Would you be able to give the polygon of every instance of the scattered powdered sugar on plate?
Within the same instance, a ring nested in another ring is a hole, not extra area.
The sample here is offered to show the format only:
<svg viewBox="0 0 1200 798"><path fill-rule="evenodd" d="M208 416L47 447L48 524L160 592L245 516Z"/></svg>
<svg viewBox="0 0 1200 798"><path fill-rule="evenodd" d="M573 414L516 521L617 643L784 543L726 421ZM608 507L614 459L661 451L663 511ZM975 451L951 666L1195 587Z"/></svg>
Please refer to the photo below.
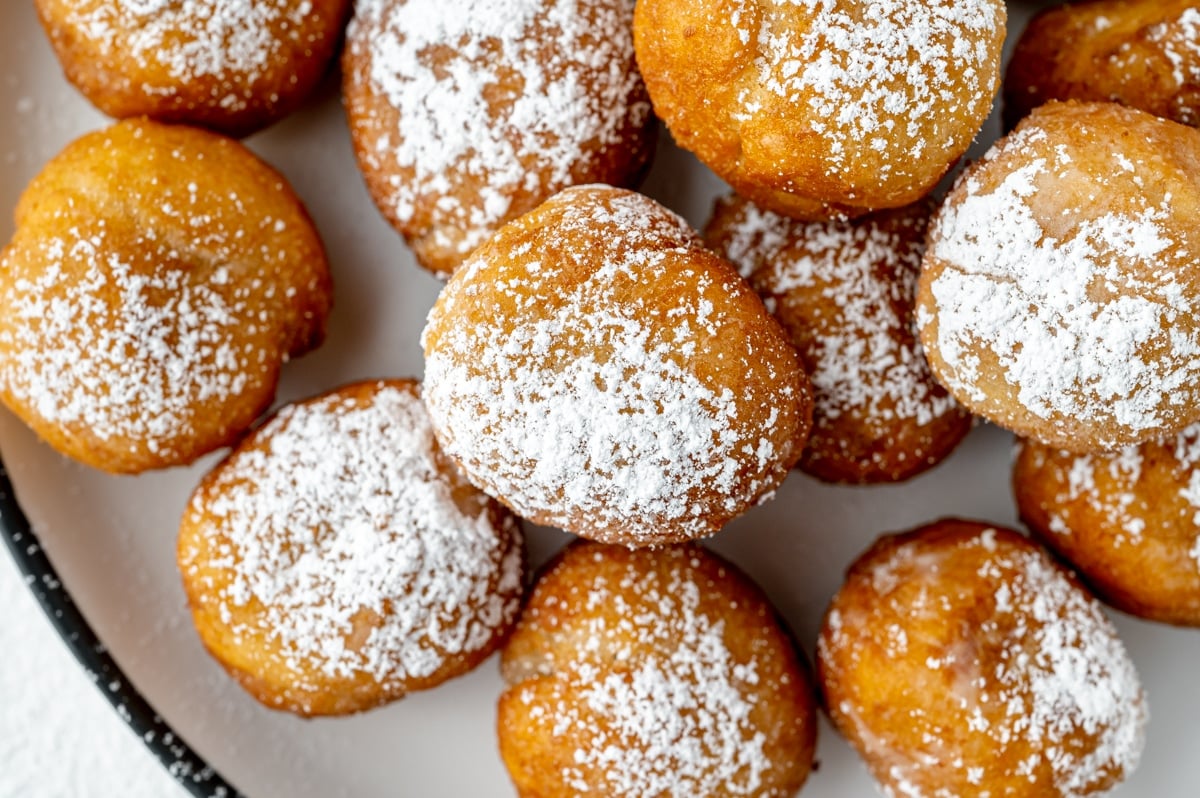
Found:
<svg viewBox="0 0 1200 798"><path fill-rule="evenodd" d="M519 531L509 521L499 530L486 497L452 484L444 469L453 467L439 457L425 409L415 394L382 382L367 395L335 393L281 410L215 472L192 500L187 524L201 531L218 556L212 561L199 561L195 542L181 551L181 567L190 580L217 570L219 613L233 635L266 635L278 645L285 664L302 682L310 672L335 680L364 674L384 684L434 675L452 657L492 646L496 634L515 619L522 583L522 557ZM359 626L368 616L367 633ZM198 590L213 590L202 581Z"/></svg>
<svg viewBox="0 0 1200 798"><path fill-rule="evenodd" d="M346 37L352 56L368 59L366 80L397 111L398 128L367 144L363 157L376 164L394 163L411 174L392 177L387 206L402 224L430 212L434 218L433 232L441 246L454 246L465 256L510 215L514 196L523 192L545 197L577 181L572 175L588 174L589 164L625 145L624 136L641 127L651 112L634 61L632 37L633 4L627 0L360 0Z"/></svg>
<svg viewBox="0 0 1200 798"><path fill-rule="evenodd" d="M646 288L670 281L668 254L680 255L700 244L685 222L641 195L598 187L565 190L552 201L562 210L554 228L554 262L529 247L494 255L485 247L468 259L432 310L424 335L426 354L425 396L442 445L468 472L520 515L570 530L583 515L592 534L614 532L650 542L666 533L695 537L712 533L714 503L732 514L774 487L775 467L783 455L763 430L749 440L742 426L747 403L798 401L799 386L780 386L773 395L736 395L727 387L709 387L695 371L700 342L719 341L730 358L761 359L743 332L729 332L739 321L704 295L712 289L735 291L736 274L711 269L687 271L688 286L670 290L667 300ZM495 291L516 309L487 323L452 321L473 294ZM509 258L525 276L493 285L491 258ZM552 303L538 300L546 291L555 293ZM586 277L571 273L586 264ZM431 344L430 329L439 328Z"/></svg>
<svg viewBox="0 0 1200 798"><path fill-rule="evenodd" d="M1174 393L1200 380L1200 334L1174 322L1195 313L1195 299L1177 277L1191 268L1185 243L1174 239L1166 226L1172 210L1168 202L1152 208L1143 197L1137 214L1110 212L1079 220L1066 236L1054 236L1035 214L1030 199L1040 188L1053 187L1075 168L1068 144L1043 157L1027 157L1033 144L1044 150L1044 131L1032 124L1009 137L990 154L1019 164L992 190L986 191L969 171L934 220L930 257L946 267L930 283L936 311L919 313L919 324L926 327L936 315L938 352L947 365L943 378L955 392L982 402L980 353L996 362L1024 408L1041 419L1077 418L1086 421L1107 420L1134 431L1161 429L1171 423L1165 414ZM1142 167L1118 157L1113 178L1140 185Z"/></svg>

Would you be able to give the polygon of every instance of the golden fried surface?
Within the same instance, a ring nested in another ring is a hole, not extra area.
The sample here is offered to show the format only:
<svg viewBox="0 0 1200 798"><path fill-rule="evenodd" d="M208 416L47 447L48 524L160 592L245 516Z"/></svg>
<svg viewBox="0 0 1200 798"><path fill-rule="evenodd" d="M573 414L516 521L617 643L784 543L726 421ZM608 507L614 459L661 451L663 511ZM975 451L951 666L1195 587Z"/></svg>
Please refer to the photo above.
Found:
<svg viewBox="0 0 1200 798"><path fill-rule="evenodd" d="M1191 126L1200 125L1200 8L1194 0L1100 0L1062 5L1042 11L1030 23L1017 43L1005 78L1004 111L1010 127L1040 104L1053 100L1113 101Z"/></svg>
<svg viewBox="0 0 1200 798"><path fill-rule="evenodd" d="M282 177L236 142L201 130L129 120L79 139L48 164L23 193L15 213L16 231L0 260L0 399L58 451L95 467L124 474L185 463L236 440L272 400L282 363L321 342L332 295L323 246L303 206Z"/></svg>
<svg viewBox="0 0 1200 798"><path fill-rule="evenodd" d="M640 547L710 535L779 486L801 453L811 421L809 383L784 332L729 262L710 252L682 219L644 196L602 185L566 190L504 228L473 254L446 286L429 317L423 338L426 360L425 396L440 443L476 484L526 518L598 540Z"/></svg>
<svg viewBox="0 0 1200 798"><path fill-rule="evenodd" d="M1117 608L1143 618L1181 625L1200 626L1200 426L1194 425L1175 437L1106 453L1075 455L1025 440L1021 445L1013 470L1013 485L1022 520L1044 541L1077 568L1100 597Z"/></svg>
<svg viewBox="0 0 1200 798"><path fill-rule="evenodd" d="M178 561L196 628L207 649L250 694L267 706L307 716L345 714L372 708L469 671L495 650L515 620L522 592L523 554L519 529L507 511L466 483L436 445L414 380L394 380L353 384L308 401L284 407L207 475L192 497L179 532Z"/></svg>
<svg viewBox="0 0 1200 798"><path fill-rule="evenodd" d="M926 195L964 152L986 118L999 85L999 65L1006 18L1003 0L835 0L819 3L772 0L638 0L634 31L638 61L657 113L666 123L678 143L699 157L741 195L779 214L805 219L825 219L909 204Z"/></svg>
<svg viewBox="0 0 1200 798"><path fill-rule="evenodd" d="M420 264L445 278L501 225L531 210L564 187L595 182L632 186L639 182L654 150L655 121L633 56L632 4L624 0L585 0L569 3L533 0L481 3L470 0L368 0L357 4L343 61L344 93L357 158L376 206L408 242Z"/></svg>
<svg viewBox="0 0 1200 798"><path fill-rule="evenodd" d="M813 428L798 467L825 481L859 483L902 481L937 464L953 450L971 428L971 416L935 382L916 336L914 318L915 293L930 208L926 203L872 214L853 221L799 222L780 217L734 195L719 201L705 234L710 245L737 265L788 332L811 379L814 398Z"/></svg>
<svg viewBox="0 0 1200 798"><path fill-rule="evenodd" d="M291 112L310 94L327 70L335 52L350 5L349 0L311 0L302 4L287 0L249 0L234 3L217 0L191 0L185 3L148 3L137 0L36 0L38 14L68 78L99 110L118 118L145 116L163 121L192 124L238 136L255 132Z"/></svg>
<svg viewBox="0 0 1200 798"><path fill-rule="evenodd" d="M1015 798L1077 798L1105 793L1133 771L1140 757L1146 714L1145 698L1131 660L1096 601L1040 548L1015 532L966 521L943 520L908 533L884 536L850 567L846 582L830 604L818 643L818 676L832 721L864 758L868 767L888 794L952 798L987 795Z"/></svg>
<svg viewBox="0 0 1200 798"><path fill-rule="evenodd" d="M1200 131L1114 104L1050 103L1036 110L962 176L933 220L919 288L918 315L921 339L934 374L968 409L1024 436L1070 451L1099 451L1172 434L1200 419L1200 306L1200 232L1194 223L1200 213Z"/></svg>
<svg viewBox="0 0 1200 798"><path fill-rule="evenodd" d="M501 661L507 687L498 704L500 752L522 798L646 798L713 798L793 796L812 768L816 729L816 713L808 669L764 596L751 581L722 559L694 545L635 551L589 543L575 543L550 564L537 583Z"/></svg>

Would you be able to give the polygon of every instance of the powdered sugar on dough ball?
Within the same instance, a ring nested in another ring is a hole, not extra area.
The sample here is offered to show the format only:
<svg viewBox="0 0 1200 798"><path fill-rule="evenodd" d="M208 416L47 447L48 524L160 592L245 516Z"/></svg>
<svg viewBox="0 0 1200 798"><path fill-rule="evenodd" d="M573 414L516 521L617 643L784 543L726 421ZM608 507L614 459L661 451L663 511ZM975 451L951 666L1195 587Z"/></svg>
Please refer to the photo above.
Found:
<svg viewBox="0 0 1200 798"><path fill-rule="evenodd" d="M489 499L468 485L439 451L415 382L394 381L351 385L309 401L285 407L206 477L191 501L180 531L179 562L198 631L209 650L254 696L267 705L305 715L342 714L367 709L466 672L489 656L515 619L523 587L521 538L514 520Z"/></svg>
<svg viewBox="0 0 1200 798"><path fill-rule="evenodd" d="M506 226L468 260L439 297L425 329L426 397L440 443L474 482L526 518L606 542L647 545L707 536L772 492L796 460L807 436L811 411L807 380L783 331L728 262L707 251L682 219L642 195L602 186L567 189L530 214Z"/></svg>
<svg viewBox="0 0 1200 798"><path fill-rule="evenodd" d="M1200 276L1194 267L1200 255L1194 219L1200 210L1200 186L1194 166L1200 156L1200 131L1111 104L1051 104L1039 109L961 178L934 221L921 279L918 320L929 361L940 380L973 411L1033 439L1078 453L1106 449L1172 434L1200 418Z"/></svg>
<svg viewBox="0 0 1200 798"><path fill-rule="evenodd" d="M1015 798L1080 798L1104 795L1136 769L1143 748L1147 710L1145 696L1132 662L1099 604L1042 549L1016 533L966 521L943 520L908 533L884 536L851 566L846 582L830 604L818 643L818 673L832 721L864 758L886 795L909 798L957 798L968 795L1011 796Z"/></svg>
<svg viewBox="0 0 1200 798"><path fill-rule="evenodd" d="M409 242L421 264L446 277L502 224L532 209L554 193L573 184L597 182L627 185L637 180L653 150L653 116L634 58L631 27L633 8L629 0L366 0L357 4L344 61L345 95L357 157L377 206Z"/></svg>

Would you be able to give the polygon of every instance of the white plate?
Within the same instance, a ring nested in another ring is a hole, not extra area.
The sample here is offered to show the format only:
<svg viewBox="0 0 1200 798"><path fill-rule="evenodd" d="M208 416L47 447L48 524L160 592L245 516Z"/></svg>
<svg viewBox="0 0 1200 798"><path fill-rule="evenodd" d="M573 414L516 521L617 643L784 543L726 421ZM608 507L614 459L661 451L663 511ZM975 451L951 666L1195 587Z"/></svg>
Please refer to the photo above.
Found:
<svg viewBox="0 0 1200 798"><path fill-rule="evenodd" d="M494 740L494 704L501 687L494 659L463 679L355 718L306 721L262 708L239 689L204 652L191 626L174 562L175 532L186 499L213 456L194 467L132 478L113 478L68 462L43 445L14 418L0 411L0 442L21 499L70 590L134 683L187 740L237 787L254 797L507 796L513 794ZM336 305L325 347L285 368L280 400L303 398L352 379L421 374L418 334L440 285L422 270L372 206L355 166L334 79L310 108L246 142L287 175L307 203L329 248L336 285ZM1010 435L980 426L946 464L903 486L851 488L825 486L795 472L772 503L751 512L711 541L712 547L742 566L765 588L810 654L822 612L849 562L880 532L907 528L946 514L1016 524L1009 487ZM29 2L5 2L0 13L0 191L0 241L11 236L10 211L23 187L47 159L80 134L108 123L64 81ZM1124 797L1194 798L1200 777L1200 634L1114 616L1148 689L1153 714L1142 768L1116 795ZM665 137L644 190L701 226L723 185ZM820 765L801 794L810 798L870 796L874 785L852 751L824 724L818 750ZM558 533L533 532L531 558L537 564L567 539ZM1013 30L1019 30L1034 2L1010 2ZM993 119L980 141L994 140L999 128Z"/></svg>

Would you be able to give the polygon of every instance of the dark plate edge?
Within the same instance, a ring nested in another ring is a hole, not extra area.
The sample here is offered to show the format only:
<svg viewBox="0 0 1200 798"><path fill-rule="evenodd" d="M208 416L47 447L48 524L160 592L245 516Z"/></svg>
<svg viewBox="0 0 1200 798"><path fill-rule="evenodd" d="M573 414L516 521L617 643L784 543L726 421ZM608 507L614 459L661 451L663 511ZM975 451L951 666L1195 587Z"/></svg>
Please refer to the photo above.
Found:
<svg viewBox="0 0 1200 798"><path fill-rule="evenodd" d="M159 761L171 777L196 798L245 798L191 748L153 708L127 678L83 616L47 556L18 502L6 468L0 458L0 534L23 576L25 582L49 620L89 677L119 715Z"/></svg>

